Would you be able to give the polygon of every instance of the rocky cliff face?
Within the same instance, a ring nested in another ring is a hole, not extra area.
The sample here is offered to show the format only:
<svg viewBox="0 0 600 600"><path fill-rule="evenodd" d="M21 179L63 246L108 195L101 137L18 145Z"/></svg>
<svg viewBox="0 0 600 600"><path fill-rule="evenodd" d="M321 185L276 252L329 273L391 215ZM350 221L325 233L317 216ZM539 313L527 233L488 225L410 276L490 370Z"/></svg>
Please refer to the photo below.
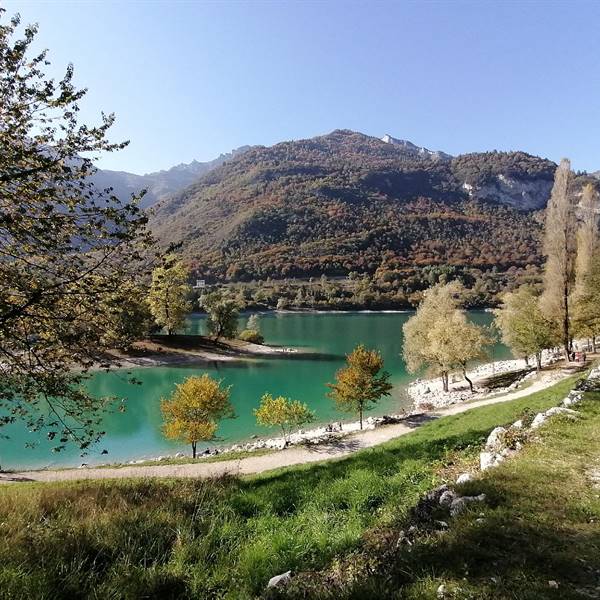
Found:
<svg viewBox="0 0 600 600"><path fill-rule="evenodd" d="M498 174L493 181L481 185L464 182L461 187L468 193L470 198L504 204L522 210L536 210L544 208L550 196L553 181L543 179L533 180L526 180Z"/></svg>
<svg viewBox="0 0 600 600"><path fill-rule="evenodd" d="M385 143L391 144L400 148L406 153L415 157L428 158L440 160L450 160L452 156L441 151L433 151L426 148L418 146L409 141L396 138L387 134L386 134L380 139Z"/></svg>

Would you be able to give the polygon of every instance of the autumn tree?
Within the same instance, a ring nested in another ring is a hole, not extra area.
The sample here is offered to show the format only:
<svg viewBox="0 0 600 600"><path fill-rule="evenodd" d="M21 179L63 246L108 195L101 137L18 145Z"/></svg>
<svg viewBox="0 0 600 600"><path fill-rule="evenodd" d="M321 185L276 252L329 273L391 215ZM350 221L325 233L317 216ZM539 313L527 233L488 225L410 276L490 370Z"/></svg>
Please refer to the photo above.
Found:
<svg viewBox="0 0 600 600"><path fill-rule="evenodd" d="M591 338L595 348L595 337L599 333L598 324L599 318L597 304L599 289L595 287L597 266L594 262L600 253L600 245L598 235L598 194L591 184L584 186L580 208L580 221L577 233L577 255L575 273L575 286L573 294L573 328L576 335L584 336Z"/></svg>
<svg viewBox="0 0 600 600"><path fill-rule="evenodd" d="M389 382L390 374L382 370L384 365L383 359L378 351L366 349L363 345L358 345L346 358L347 365L336 372L336 382L326 384L331 390L327 396L335 401L339 409L346 412L358 413L361 430L363 426L363 413L370 409L384 396L389 396L392 386Z"/></svg>
<svg viewBox="0 0 600 600"><path fill-rule="evenodd" d="M174 254L168 254L162 258L162 263L153 270L152 279L148 300L151 312L157 325L166 328L168 336L184 324L185 319L192 309L190 298L192 291L189 281L189 271L180 259Z"/></svg>
<svg viewBox="0 0 600 600"><path fill-rule="evenodd" d="M201 299L201 304L207 315L207 319L206 323L208 332L215 337L215 341L222 337L229 338L234 338L237 332L237 325L239 314L237 303L233 299L228 297L220 290L214 290L203 295Z"/></svg>
<svg viewBox="0 0 600 600"><path fill-rule="evenodd" d="M72 66L68 66L63 77L57 81L47 76L48 52L32 53L37 26L20 27L18 16L7 21L4 9L0 11L0 414L0 426L22 418L31 431L46 430L48 438L56 441L55 450L61 450L68 441L76 441L83 450L100 437L99 423L106 400L90 395L82 385L91 367L99 362L108 369L112 364L107 350L120 343L121 333L114 323L120 319L130 290L127 284L140 284L148 268L146 251L151 241L145 227L146 218L137 205L138 198L119 199L110 191L96 188L90 178L96 170L90 157L121 149L127 143L112 143L106 138L115 116L103 114L97 126L80 122L80 104L87 90L74 87Z"/></svg>
<svg viewBox="0 0 600 600"><path fill-rule="evenodd" d="M596 249L591 261L587 272L583 278L582 286L576 297L575 307L574 329L580 335L585 336L591 339L593 351L596 352L596 337L600 332L600 309L598 301L600 297L600 249Z"/></svg>
<svg viewBox="0 0 600 600"><path fill-rule="evenodd" d="M193 458L197 458L197 442L214 440L219 422L222 418L231 418L235 417L233 408L230 402L230 387L222 387L221 382L213 379L207 373L200 376L194 376L187 378L182 384L176 384L176 389L170 398L161 400L161 408L165 422L163 429L165 436L170 439L180 440L191 445Z"/></svg>
<svg viewBox="0 0 600 600"><path fill-rule="evenodd" d="M425 367L432 373L441 377L444 392L449 392L449 375L453 370L460 369L472 390L473 386L467 375L467 366L469 362L481 358L485 355L485 347L491 343L490 335L481 327L468 321L466 314L460 307L464 289L460 283L454 282L447 284L438 284L425 292L423 299L416 312L403 326L404 341L403 346L403 354L408 370L414 372Z"/></svg>
<svg viewBox="0 0 600 600"><path fill-rule="evenodd" d="M571 341L571 295L574 284L576 253L576 220L575 207L570 188L571 173L569 160L563 159L556 171L554 184L546 212L543 251L546 258L544 270L544 289L541 300L541 306L545 315L556 322L561 331L561 336L566 360L568 360Z"/></svg>
<svg viewBox="0 0 600 600"><path fill-rule="evenodd" d="M260 325L259 316L256 314L252 314L248 319L245 329L239 334L239 339L253 343L260 344L264 343L264 338L260 331Z"/></svg>
<svg viewBox="0 0 600 600"><path fill-rule="evenodd" d="M522 356L527 363L530 355L535 356L537 370L541 370L541 358L543 350L554 346L558 341L555 323L546 317L540 308L539 296L531 286L523 285L515 291L505 294L502 299L502 306L494 311L496 328L500 331L503 343L509 347L515 356Z"/></svg>
<svg viewBox="0 0 600 600"><path fill-rule="evenodd" d="M307 405L296 400L280 396L275 398L269 393L262 395L260 406L254 412L258 424L268 427L280 427L282 431L285 443L287 446L291 435L294 430L302 425L310 422L314 420L314 412L309 409Z"/></svg>

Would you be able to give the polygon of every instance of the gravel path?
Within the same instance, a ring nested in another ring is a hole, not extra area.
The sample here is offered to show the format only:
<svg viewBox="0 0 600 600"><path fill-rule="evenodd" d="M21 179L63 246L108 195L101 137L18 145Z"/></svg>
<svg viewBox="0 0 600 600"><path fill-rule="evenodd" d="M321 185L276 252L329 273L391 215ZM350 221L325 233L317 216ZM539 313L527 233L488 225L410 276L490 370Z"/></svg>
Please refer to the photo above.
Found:
<svg viewBox="0 0 600 600"><path fill-rule="evenodd" d="M401 423L383 426L342 437L313 447L297 446L269 454L216 462L197 462L188 464L140 466L126 466L115 468L87 468L63 470L26 471L11 473L0 473L0 483L35 481L40 482L92 479L107 479L141 477L174 477L205 478L222 476L226 474L237 475L255 474L278 468L340 458L366 448L372 447L407 434L424 423L441 417L462 413L474 408L509 401L529 395L553 385L572 373L559 370L544 373L528 387L502 396L454 405L434 412L410 417Z"/></svg>

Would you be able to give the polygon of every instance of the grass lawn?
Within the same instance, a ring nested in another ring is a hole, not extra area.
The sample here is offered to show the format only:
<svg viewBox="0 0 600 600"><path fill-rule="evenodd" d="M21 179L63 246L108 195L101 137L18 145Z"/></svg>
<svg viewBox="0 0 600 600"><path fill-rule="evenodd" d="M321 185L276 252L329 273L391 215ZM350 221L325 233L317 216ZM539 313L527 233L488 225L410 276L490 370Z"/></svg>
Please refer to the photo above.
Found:
<svg viewBox="0 0 600 600"><path fill-rule="evenodd" d="M513 422L527 409L535 411L557 404L574 384L574 377L546 390L514 401L476 409L426 424L411 434L344 459L283 469L258 476L207 481L173 480L128 480L47 484L16 484L0 488L0 598L103 598L252 598L261 592L270 576L289 570L325 569L334 559L365 551L366 540L375 532L398 528L420 495L441 480L473 463L489 431L498 424ZM412 571L406 580L413 588L411 599L426 597L446 568L449 582L462 581L469 556L460 556L459 542L483 543L485 527L469 529L466 515L464 533L453 540L451 532L445 541L423 544L413 556L422 555L421 571L410 561ZM508 489L495 489L490 475L489 492L497 511L509 510ZM571 482L558 463L546 461L558 482ZM508 542L499 536L482 546L484 553ZM561 509L583 515L593 506L570 508L563 504ZM572 453L579 450L581 439L567 435ZM570 492L565 485L556 485L560 503ZM536 485L542 486L549 474L536 473ZM492 557L483 561L496 577L505 575L491 568ZM541 536L546 532L536 524L531 533ZM494 520L489 516L490 535L495 535ZM390 581L400 581L392 569L388 575ZM571 548L573 540L564 543Z"/></svg>

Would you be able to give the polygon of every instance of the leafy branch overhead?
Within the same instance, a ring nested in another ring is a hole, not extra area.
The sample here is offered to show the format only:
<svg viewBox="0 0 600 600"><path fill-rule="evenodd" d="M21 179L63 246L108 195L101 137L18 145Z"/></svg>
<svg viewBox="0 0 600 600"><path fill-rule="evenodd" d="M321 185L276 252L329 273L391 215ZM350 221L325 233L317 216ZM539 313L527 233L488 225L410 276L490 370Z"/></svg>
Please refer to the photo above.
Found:
<svg viewBox="0 0 600 600"><path fill-rule="evenodd" d="M89 125L79 122L79 104L87 92L73 86L73 67L68 66L61 80L50 79L45 72L49 62L45 51L32 56L31 49L38 29L32 25L21 29L18 16L7 22L4 11L0 11L0 282L0 383L1 425L23 418L30 429L46 429L51 440L59 440L54 449L61 449L68 440L76 440L83 449L99 437L100 415L107 401L90 396L81 386L87 372L95 363L108 368L110 361L103 352L115 345L125 345L122 314L143 282L152 241L146 229L146 217L137 206L138 198L118 199L109 190L95 189L89 178L95 169L90 156L122 149L127 143L112 143L106 138L115 116L102 114L99 125Z"/></svg>

